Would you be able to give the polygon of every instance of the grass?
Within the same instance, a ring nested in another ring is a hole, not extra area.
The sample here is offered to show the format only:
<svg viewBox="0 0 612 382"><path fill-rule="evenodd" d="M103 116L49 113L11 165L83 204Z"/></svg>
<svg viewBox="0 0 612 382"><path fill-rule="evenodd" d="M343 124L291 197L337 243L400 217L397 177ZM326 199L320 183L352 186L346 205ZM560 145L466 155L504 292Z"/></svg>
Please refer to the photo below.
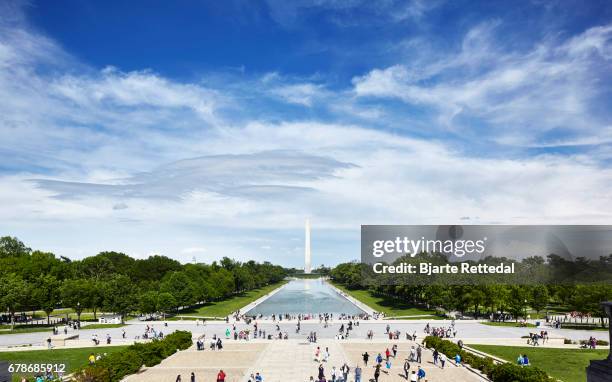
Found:
<svg viewBox="0 0 612 382"><path fill-rule="evenodd" d="M435 315L435 311L417 307L407 302L382 296L375 296L370 291L361 289L351 290L337 283L332 283L332 284L346 293L374 309L375 311L384 312L387 317L401 316L425 315L430 316Z"/></svg>
<svg viewBox="0 0 612 382"><path fill-rule="evenodd" d="M82 326L80 330L97 329L116 328L123 327L127 325L125 324L88 324L90 325Z"/></svg>
<svg viewBox="0 0 612 382"><path fill-rule="evenodd" d="M72 349L62 349L40 350L27 351L5 352L0 352L0 361L7 361L14 364L52 364L57 365L61 364L65 365L65 376L88 363L88 357L91 353L98 354L106 353L108 354L123 350L126 346L113 346L111 347L95 347ZM17 373L13 375L13 381L19 381L22 375L29 376L33 376L33 373Z"/></svg>
<svg viewBox="0 0 612 382"><path fill-rule="evenodd" d="M268 285L264 287L246 292L221 301L207 303L200 307L181 311L179 315L184 316L220 317L224 317L258 299L286 283L288 281L282 281L278 283Z"/></svg>
<svg viewBox="0 0 612 382"><path fill-rule="evenodd" d="M520 327L535 328L536 326L535 324L527 323L526 326L516 322L506 321L508 322L482 322L483 325L492 326L514 327Z"/></svg>
<svg viewBox="0 0 612 382"><path fill-rule="evenodd" d="M582 382L586 381L586 376L585 369L589 364L589 360L600 359L605 359L609 353L607 349L568 349L548 348L522 347L487 345L468 345L471 347L503 359L510 362L515 363L519 354L527 354L532 365L540 368L545 371L551 376L566 382Z"/></svg>
<svg viewBox="0 0 612 382"><path fill-rule="evenodd" d="M45 327L35 326L27 327L29 326L25 326L23 327L15 327L15 329L11 330L10 331L10 327L7 329L1 329L0 331L0 335L20 334L24 333L47 332L52 333L52 327Z"/></svg>

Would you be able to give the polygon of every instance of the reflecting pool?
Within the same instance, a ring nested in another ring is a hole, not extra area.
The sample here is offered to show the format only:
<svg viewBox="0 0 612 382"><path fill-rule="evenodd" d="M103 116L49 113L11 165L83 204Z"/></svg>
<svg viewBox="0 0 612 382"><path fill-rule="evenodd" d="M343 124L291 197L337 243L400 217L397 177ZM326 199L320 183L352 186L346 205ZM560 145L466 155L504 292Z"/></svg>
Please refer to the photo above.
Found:
<svg viewBox="0 0 612 382"><path fill-rule="evenodd" d="M321 279L297 279L289 282L278 292L251 310L246 313L250 315L256 315L261 314L265 316L269 316L273 314L307 314L332 313L336 315L343 313L352 315L364 313L363 311L355 305L339 294Z"/></svg>

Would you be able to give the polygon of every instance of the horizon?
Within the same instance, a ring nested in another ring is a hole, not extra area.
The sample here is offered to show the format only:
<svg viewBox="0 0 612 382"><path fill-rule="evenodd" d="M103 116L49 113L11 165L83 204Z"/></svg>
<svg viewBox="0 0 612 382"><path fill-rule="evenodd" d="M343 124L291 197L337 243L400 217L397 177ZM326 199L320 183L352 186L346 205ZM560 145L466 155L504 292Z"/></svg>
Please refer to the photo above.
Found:
<svg viewBox="0 0 612 382"><path fill-rule="evenodd" d="M606 1L518 2L509 8L504 2L392 1L382 3L329 1L193 3L181 9L160 1L143 10L137 4L73 2L10 1L0 3L0 204L0 236L15 236L29 247L77 260L104 251L117 251L139 259L157 253L180 261L210 263L225 257L303 268L305 218L312 222L312 264L331 266L360 258L360 225L393 224L607 224L612 220L612 106L612 9Z"/></svg>

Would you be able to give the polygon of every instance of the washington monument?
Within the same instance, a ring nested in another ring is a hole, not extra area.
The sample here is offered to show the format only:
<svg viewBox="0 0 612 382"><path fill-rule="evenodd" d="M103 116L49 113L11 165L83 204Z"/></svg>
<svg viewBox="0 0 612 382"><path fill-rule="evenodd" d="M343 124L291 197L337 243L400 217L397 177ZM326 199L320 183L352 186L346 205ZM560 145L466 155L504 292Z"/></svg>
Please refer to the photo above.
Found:
<svg viewBox="0 0 612 382"><path fill-rule="evenodd" d="M304 253L305 258L304 273L306 274L310 274L311 272L311 245L310 240L311 242L310 233L310 224L309 219L306 219L305 228L305 255Z"/></svg>

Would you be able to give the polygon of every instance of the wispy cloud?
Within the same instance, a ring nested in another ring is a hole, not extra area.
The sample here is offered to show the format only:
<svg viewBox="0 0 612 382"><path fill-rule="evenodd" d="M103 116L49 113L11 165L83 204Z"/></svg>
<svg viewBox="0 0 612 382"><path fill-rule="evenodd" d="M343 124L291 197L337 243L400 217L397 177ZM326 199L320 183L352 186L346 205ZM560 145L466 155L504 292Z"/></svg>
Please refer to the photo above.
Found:
<svg viewBox="0 0 612 382"><path fill-rule="evenodd" d="M370 67L347 84L324 74L302 76L280 73L204 74L201 80L180 81L149 70L96 69L78 61L51 39L32 29L17 15L0 26L0 122L0 233L17 235L33 246L79 257L101 250L116 249L136 254L163 253L188 261L197 252L209 260L225 256L297 264L303 219L310 216L315 228L317 258L328 263L357 257L359 224L520 223L601 223L610 221L612 172L605 161L610 159L610 124L609 93L612 26L596 26L570 36L550 35L520 50L503 47L499 33L502 20L483 21L469 30L455 50L427 49L422 40L414 37L392 52L406 51L393 64ZM425 3L412 1L405 17L427 17ZM544 149L581 146L590 151L555 153ZM478 151L473 148L485 140L495 147ZM348 2L322 6L350 7Z"/></svg>

